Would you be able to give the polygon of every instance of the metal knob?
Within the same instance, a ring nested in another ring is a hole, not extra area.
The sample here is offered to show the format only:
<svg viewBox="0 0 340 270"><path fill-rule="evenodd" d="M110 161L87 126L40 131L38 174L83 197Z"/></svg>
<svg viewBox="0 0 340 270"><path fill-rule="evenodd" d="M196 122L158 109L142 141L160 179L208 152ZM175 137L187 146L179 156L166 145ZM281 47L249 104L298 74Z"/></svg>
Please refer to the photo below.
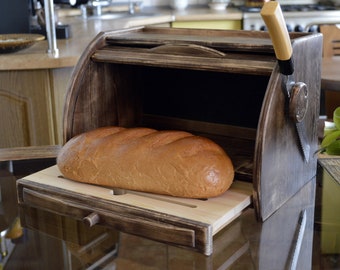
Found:
<svg viewBox="0 0 340 270"><path fill-rule="evenodd" d="M306 114L308 107L308 92L306 84L302 82L299 82L294 84L291 90L291 94L289 108L289 113L294 122L297 123L301 122L304 118Z"/></svg>

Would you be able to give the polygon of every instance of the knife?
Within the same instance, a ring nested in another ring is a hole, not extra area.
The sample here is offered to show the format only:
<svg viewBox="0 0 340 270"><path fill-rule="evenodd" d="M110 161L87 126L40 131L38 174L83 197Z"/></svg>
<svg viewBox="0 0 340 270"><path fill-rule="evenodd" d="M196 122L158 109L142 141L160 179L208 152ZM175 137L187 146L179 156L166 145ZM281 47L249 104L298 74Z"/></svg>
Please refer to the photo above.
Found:
<svg viewBox="0 0 340 270"><path fill-rule="evenodd" d="M301 250L304 234L306 228L307 220L307 210L303 209L300 213L298 222L297 226L293 240L293 246L288 262L287 269L296 270L300 252Z"/></svg>
<svg viewBox="0 0 340 270"><path fill-rule="evenodd" d="M264 3L261 11L261 15L266 25L273 44L274 49L280 70L280 72L283 76L282 80L284 87L286 97L289 101L289 115L295 124L300 146L305 162L309 162L310 150L310 145L307 138L304 120L308 107L308 92L307 85L302 82L295 82L294 75L293 51L289 35L280 5L277 1L270 1Z"/></svg>

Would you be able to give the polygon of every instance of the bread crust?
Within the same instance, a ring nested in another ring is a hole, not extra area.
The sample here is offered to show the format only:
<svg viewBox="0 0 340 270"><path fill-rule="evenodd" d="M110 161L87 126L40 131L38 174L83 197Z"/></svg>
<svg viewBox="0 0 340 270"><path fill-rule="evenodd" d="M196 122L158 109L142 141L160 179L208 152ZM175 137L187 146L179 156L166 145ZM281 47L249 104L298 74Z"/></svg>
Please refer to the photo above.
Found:
<svg viewBox="0 0 340 270"><path fill-rule="evenodd" d="M57 158L57 164L64 177L76 181L110 187L154 193L189 198L205 198L218 196L226 191L232 183L234 176L234 171L232 163L229 157L220 146L207 138L196 136L184 131L159 131L148 128L103 127L81 134L68 141L61 150Z"/></svg>

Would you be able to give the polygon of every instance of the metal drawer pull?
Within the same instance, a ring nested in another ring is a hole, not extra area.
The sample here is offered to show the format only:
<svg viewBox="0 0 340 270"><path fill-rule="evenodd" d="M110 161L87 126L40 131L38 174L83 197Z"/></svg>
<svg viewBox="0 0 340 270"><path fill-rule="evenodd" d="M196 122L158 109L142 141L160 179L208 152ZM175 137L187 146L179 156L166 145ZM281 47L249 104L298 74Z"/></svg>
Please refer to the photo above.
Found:
<svg viewBox="0 0 340 270"><path fill-rule="evenodd" d="M100 219L99 215L96 213L94 212L92 213L87 216L83 218L83 222L88 226L90 227L94 226L94 225L99 223Z"/></svg>

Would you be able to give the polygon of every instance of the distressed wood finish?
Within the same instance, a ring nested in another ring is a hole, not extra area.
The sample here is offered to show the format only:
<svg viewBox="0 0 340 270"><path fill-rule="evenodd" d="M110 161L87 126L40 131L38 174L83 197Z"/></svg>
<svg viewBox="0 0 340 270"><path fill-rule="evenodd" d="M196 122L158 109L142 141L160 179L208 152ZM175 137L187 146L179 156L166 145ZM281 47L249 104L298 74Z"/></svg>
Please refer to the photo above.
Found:
<svg viewBox="0 0 340 270"><path fill-rule="evenodd" d="M314 177L316 173L317 125L319 107L320 72L322 45L322 36L318 34L296 33L291 35L293 42L293 56L295 64L295 80L305 82L309 92L309 106L305 121L307 136L311 146L309 163L304 162L294 124L288 117L287 103L283 91L281 78L269 36L266 32L147 28L140 28L101 33L89 45L75 69L71 79L64 112L64 142L78 134L101 126L114 125L127 127L144 126L160 129L181 129L211 138L223 147L230 156L235 166L237 179L242 179L253 182L253 199L258 219L264 221L269 217ZM130 220L119 215L121 209L113 208L109 218L105 219L106 224L150 238L158 237L160 241L169 241L168 237L184 246L192 241L192 228L183 230L174 229L170 219L166 219L162 233L158 236L154 234L155 224L145 224L137 216L147 214L131 212ZM21 198L23 203L38 205L41 200L51 202L51 198L44 196L42 190L29 187L23 190L27 199ZM64 207L65 213L81 218L87 217L86 223L94 224L98 216L73 205L68 213L67 203ZM202 251L211 238L206 238L205 226L195 224L202 229L200 241L190 248ZM112 219L116 214L121 223ZM53 196L60 196L56 189Z"/></svg>
<svg viewBox="0 0 340 270"><path fill-rule="evenodd" d="M281 76L273 76L279 73L278 66L273 71L273 75L271 76L263 103L262 111L259 120L254 162L254 189L255 203L258 214L261 219L266 219L307 183L311 179L315 176L316 172L317 157L316 152L318 147L317 134L317 123L319 115L321 78L322 37L318 35L307 37L302 37L293 41L293 59L295 67L294 76L296 81L300 81L306 83L308 88L308 107L305 120L306 135L311 147L310 152L310 158L308 163L304 162L294 124L288 117L287 108L288 105L281 87Z"/></svg>
<svg viewBox="0 0 340 270"><path fill-rule="evenodd" d="M137 28L132 30L103 33L88 47L73 76L73 82L69 90L64 119L64 137L65 141L78 134L96 127L107 125L117 125L128 126L145 125L144 113L161 115L207 122L216 122L227 125L257 129L257 135L252 144L244 143L233 144L233 132L225 132L217 141L225 146L231 143L233 149L231 155L237 168L242 167L239 153L248 152L248 157L242 155L244 160L253 160L254 169L248 161L246 166L253 168L253 176L255 204L259 219L265 220L290 197L315 175L316 165L316 158L313 154L317 147L316 126L319 110L319 99L322 35L292 34L295 66L295 79L306 83L309 91L309 104L306 122L307 135L311 145L311 160L305 164L301 155L294 125L288 118L286 111L287 104L281 86L281 79L273 52L272 45L267 33L261 32L182 29ZM162 95L169 96L167 103L171 103L175 114L171 114L171 105L165 110L166 104L158 106L153 104L161 103ZM185 110L198 111L202 109L202 116L186 114ZM171 124L165 119L161 128L171 128ZM190 123L181 128L194 132ZM213 109L219 112L222 118L217 115L209 115ZM178 100L183 100L184 105L172 100L176 94ZM160 126L149 121L148 126ZM196 95L202 95L202 100L197 100ZM208 103L215 103L214 107L207 106ZM208 136L214 132L203 133ZM229 109L221 110L222 106ZM192 105L195 101L198 105Z"/></svg>
<svg viewBox="0 0 340 270"><path fill-rule="evenodd" d="M83 219L86 224L93 225L98 224L112 227L122 231L167 243L173 244L192 249L208 255L212 255L213 236L238 216L251 202L252 184L236 181L226 193L219 197L201 200L177 198L168 196L129 191L127 194L115 195L111 189L77 182L61 178L61 174L56 165L37 173L18 180L18 196L19 204L47 210L59 214L74 217L78 219Z"/></svg>
<svg viewBox="0 0 340 270"><path fill-rule="evenodd" d="M56 158L61 147L60 145L48 145L46 146L32 146L24 147L4 148L0 148L0 162L5 161L24 160L33 159L52 158Z"/></svg>

